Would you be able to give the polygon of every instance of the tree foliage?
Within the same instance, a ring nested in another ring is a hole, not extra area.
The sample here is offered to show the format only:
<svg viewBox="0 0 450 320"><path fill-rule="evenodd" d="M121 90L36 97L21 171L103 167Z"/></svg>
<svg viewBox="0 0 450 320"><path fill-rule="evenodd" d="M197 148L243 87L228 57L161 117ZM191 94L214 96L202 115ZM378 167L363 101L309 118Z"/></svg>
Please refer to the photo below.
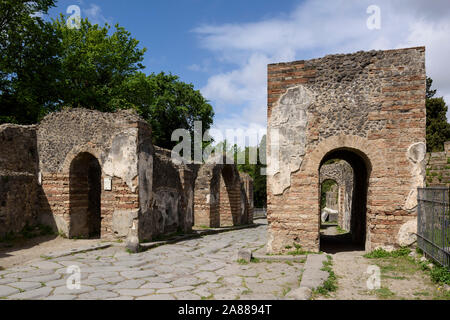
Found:
<svg viewBox="0 0 450 320"><path fill-rule="evenodd" d="M171 74L162 73L156 74L152 73L149 77L142 73L137 73L125 83L124 88L122 105L125 106L135 108L141 116L151 124L153 132L153 140L159 146L170 149L178 142L171 142L172 132L176 129L186 129L190 131L192 137L194 130L194 121L201 121L203 133L210 128L213 121L214 112L212 107L199 91L194 89L194 85L185 83L179 80L179 77Z"/></svg>
<svg viewBox="0 0 450 320"><path fill-rule="evenodd" d="M239 171L244 172L250 175L253 180L254 198L254 203L255 207L260 208L267 207L267 177L264 173L266 165L262 163L261 159L265 159L266 149L266 136L264 136L261 141L259 147L246 147L244 150L240 150L236 145L237 152L245 152L245 164L239 164L238 167ZM257 164L250 164L249 157L251 148L256 148L258 159Z"/></svg>
<svg viewBox="0 0 450 320"><path fill-rule="evenodd" d="M55 4L53 0L20 1L16 0L0 0L0 123L7 122L26 124L35 123L44 108L51 104L56 97L55 80L59 67L59 61L57 57L58 41L51 23L44 21L41 17Z"/></svg>
<svg viewBox="0 0 450 320"><path fill-rule="evenodd" d="M450 125L447 121L447 114L448 108L443 98L435 98L436 90L431 90L433 80L427 77L426 103L427 119L427 124L426 135L428 152L438 152L444 150L444 144L446 141L450 141Z"/></svg>
<svg viewBox="0 0 450 320"><path fill-rule="evenodd" d="M214 115L212 107L192 85L180 81L177 76L165 73L146 75L140 71L145 68L142 63L146 49L139 48L139 41L121 26L115 25L113 30L107 23L103 26L93 25L86 19L81 20L80 28L69 28L64 14L52 22L44 21L41 17L55 4L55 0L22 1L18 0L0 0L0 123L11 122L21 124L32 124L37 122L48 113L63 108L81 107L106 112L110 112L120 109L133 108L152 125L153 133L153 142L161 147L170 148L176 143L171 142L172 131L181 128L193 131L194 121L202 121L204 131L210 128Z"/></svg>

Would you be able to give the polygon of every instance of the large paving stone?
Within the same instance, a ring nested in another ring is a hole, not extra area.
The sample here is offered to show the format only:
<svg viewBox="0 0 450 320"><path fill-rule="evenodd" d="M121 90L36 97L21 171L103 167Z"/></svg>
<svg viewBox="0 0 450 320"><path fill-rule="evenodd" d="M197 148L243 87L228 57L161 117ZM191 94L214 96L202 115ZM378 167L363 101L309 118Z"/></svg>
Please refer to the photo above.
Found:
<svg viewBox="0 0 450 320"><path fill-rule="evenodd" d="M171 282L172 285L176 287L189 286L194 286L204 282L206 281L198 278L192 277L183 277Z"/></svg>
<svg viewBox="0 0 450 320"><path fill-rule="evenodd" d="M22 282L17 282L9 284L9 286L16 288L20 290L32 290L37 289L42 287L42 284L37 282L31 282L26 281Z"/></svg>
<svg viewBox="0 0 450 320"><path fill-rule="evenodd" d="M38 262L32 263L32 267L33 266L40 269L41 270L53 270L61 268L61 265L57 263L49 261L42 261Z"/></svg>
<svg viewBox="0 0 450 320"><path fill-rule="evenodd" d="M90 292L79 295L78 298L80 300L101 300L110 298L114 298L119 296L118 294L111 291L101 290L96 290Z"/></svg>
<svg viewBox="0 0 450 320"><path fill-rule="evenodd" d="M133 280L129 280L117 283L114 287L116 289L137 289L141 287L147 281L143 280L140 280L137 279Z"/></svg>
<svg viewBox="0 0 450 320"><path fill-rule="evenodd" d="M114 290L121 295L127 296L138 297L150 295L154 293L156 291L152 289L120 289L118 290Z"/></svg>
<svg viewBox="0 0 450 320"><path fill-rule="evenodd" d="M190 286L184 286L182 287L169 288L161 289L157 290L156 294L168 294L185 291L189 291L194 289L196 287Z"/></svg>
<svg viewBox="0 0 450 320"><path fill-rule="evenodd" d="M156 276L156 274L154 271L150 270L143 270L145 271L139 270L133 270L131 271L123 271L120 273L121 275L122 276L129 279L136 279L152 277Z"/></svg>
<svg viewBox="0 0 450 320"><path fill-rule="evenodd" d="M136 298L136 300L175 300L175 299L172 295L166 294L156 294L152 295L146 296Z"/></svg>
<svg viewBox="0 0 450 320"><path fill-rule="evenodd" d="M2 298L7 297L20 292L20 290L16 288L13 288L8 286L0 285L0 297Z"/></svg>
<svg viewBox="0 0 450 320"><path fill-rule="evenodd" d="M53 288L44 287L39 289L28 291L27 291L10 296L9 299L32 300L30 299L42 299L47 297L53 290Z"/></svg>
<svg viewBox="0 0 450 320"><path fill-rule="evenodd" d="M67 286L63 286L55 288L54 294L57 295L64 295L68 294L77 295L93 291L95 290L95 288L90 286L81 285L81 288L72 290L68 289Z"/></svg>

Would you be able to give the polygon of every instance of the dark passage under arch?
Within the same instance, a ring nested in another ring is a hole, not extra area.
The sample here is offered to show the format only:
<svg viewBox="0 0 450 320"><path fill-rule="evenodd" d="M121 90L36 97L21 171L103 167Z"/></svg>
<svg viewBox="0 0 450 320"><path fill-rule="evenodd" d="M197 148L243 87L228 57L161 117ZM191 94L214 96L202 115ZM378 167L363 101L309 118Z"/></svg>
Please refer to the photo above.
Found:
<svg viewBox="0 0 450 320"><path fill-rule="evenodd" d="M72 161L70 169L70 215L69 238L77 237L82 238L101 238L101 178L102 172L101 167L97 159L89 153L81 153Z"/></svg>
<svg viewBox="0 0 450 320"><path fill-rule="evenodd" d="M329 236L321 236L320 245L322 251L332 253L341 251L364 250L365 248L367 228L367 207L368 187L371 170L371 165L366 155L358 150L347 148L336 149L328 153L322 160L319 170L327 161L335 159L344 160L350 164L353 170L354 179L353 180L353 190L350 229L350 233L341 235Z"/></svg>

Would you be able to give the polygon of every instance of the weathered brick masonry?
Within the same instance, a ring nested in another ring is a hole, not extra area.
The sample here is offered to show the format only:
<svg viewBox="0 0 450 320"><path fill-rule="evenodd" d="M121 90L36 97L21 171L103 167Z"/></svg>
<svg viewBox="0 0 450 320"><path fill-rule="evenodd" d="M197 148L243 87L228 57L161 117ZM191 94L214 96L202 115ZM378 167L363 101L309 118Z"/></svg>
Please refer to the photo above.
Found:
<svg viewBox="0 0 450 320"><path fill-rule="evenodd" d="M360 52L342 55L331 55L320 59L268 65L268 153L269 169L268 186L269 252L280 252L293 243L299 243L305 250L318 251L320 246L319 227L319 169L324 161L335 158L345 160L351 164L355 173L355 196L353 200L352 233L355 242L363 242L367 250L384 246L396 246L400 226L415 219L417 202L417 187L424 186L425 174L426 111L425 104L426 74L425 70L425 47L383 51Z"/></svg>
<svg viewBox="0 0 450 320"><path fill-rule="evenodd" d="M5 124L0 126L0 237L4 237L7 233L15 233L19 232L27 225L33 225L37 223L38 210L37 209L39 188L37 182L37 171L38 165L37 161L36 130L36 126L21 126Z"/></svg>
<svg viewBox="0 0 450 320"><path fill-rule="evenodd" d="M0 237L10 232L18 233L27 225L33 226L39 223L50 226L69 237L126 238L143 241L151 240L160 235L178 232L190 232L194 222L194 202L201 217L203 207L208 209L208 225L236 225L250 222L252 205L248 200L248 189L252 182L250 177L245 177L245 184L240 178L236 165L177 165L171 159L171 152L152 145L151 127L133 111L121 111L114 113L105 113L83 109L69 109L47 115L37 126L0 125ZM199 191L194 193L195 185Z"/></svg>

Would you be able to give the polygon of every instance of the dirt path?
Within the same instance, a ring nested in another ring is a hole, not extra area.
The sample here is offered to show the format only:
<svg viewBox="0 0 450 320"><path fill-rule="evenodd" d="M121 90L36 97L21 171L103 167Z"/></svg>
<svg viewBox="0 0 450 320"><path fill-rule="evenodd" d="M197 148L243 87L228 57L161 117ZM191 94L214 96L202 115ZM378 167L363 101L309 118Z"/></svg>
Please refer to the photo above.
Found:
<svg viewBox="0 0 450 320"><path fill-rule="evenodd" d="M318 300L380 300L384 299L393 300L418 300L445 299L442 291L438 290L438 286L432 283L428 274L422 271L418 265L413 262L407 257L375 259L368 259L362 256L366 253L359 251L349 251L332 254L333 260L333 268L338 280L338 288L336 292L330 294L329 297L319 297ZM375 274L373 270L379 270L380 287L371 290L368 281Z"/></svg>
<svg viewBox="0 0 450 320"><path fill-rule="evenodd" d="M60 237L50 236L45 236L27 240L15 241L10 244L0 243L0 268L6 269L9 268L22 265L27 262L38 259L43 255L48 254L51 252L56 252L80 248L100 243L100 240L71 240Z"/></svg>

